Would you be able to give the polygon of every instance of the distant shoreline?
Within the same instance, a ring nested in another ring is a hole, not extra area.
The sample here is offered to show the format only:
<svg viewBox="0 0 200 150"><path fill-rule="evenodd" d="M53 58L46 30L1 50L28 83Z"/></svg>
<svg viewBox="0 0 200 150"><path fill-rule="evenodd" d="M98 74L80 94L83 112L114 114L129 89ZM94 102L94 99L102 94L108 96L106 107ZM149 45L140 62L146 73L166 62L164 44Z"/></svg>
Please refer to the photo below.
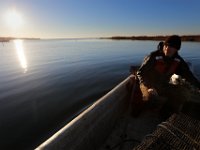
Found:
<svg viewBox="0 0 200 150"><path fill-rule="evenodd" d="M168 36L112 36L114 37L109 37L105 38L103 37L100 39L105 39L120 40L148 40L159 41L163 41L167 38L165 37L170 37ZM200 42L200 35L182 35L184 36L180 36L183 42L184 41L189 41Z"/></svg>
<svg viewBox="0 0 200 150"><path fill-rule="evenodd" d="M103 39L120 40L144 40L142 41L146 40L159 41L163 41L169 36L111 36L113 37L108 37L92 38L54 38L56 39L69 40L86 39ZM181 36L180 36L183 42L184 41L189 41L200 42L200 35L183 35ZM0 42L9 42L9 41L18 39L25 40L41 40L41 38L24 38L8 37L0 37Z"/></svg>
<svg viewBox="0 0 200 150"><path fill-rule="evenodd" d="M0 37L0 42L8 42L12 40L18 40L16 39L27 40L40 40L40 38L22 38L8 37Z"/></svg>

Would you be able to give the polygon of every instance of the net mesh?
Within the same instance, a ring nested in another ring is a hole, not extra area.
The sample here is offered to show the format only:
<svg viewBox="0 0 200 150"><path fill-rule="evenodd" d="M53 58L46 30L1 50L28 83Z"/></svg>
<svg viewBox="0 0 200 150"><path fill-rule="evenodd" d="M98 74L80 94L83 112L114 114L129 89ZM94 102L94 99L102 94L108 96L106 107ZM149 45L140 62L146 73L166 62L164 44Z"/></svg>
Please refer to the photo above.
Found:
<svg viewBox="0 0 200 150"><path fill-rule="evenodd" d="M163 122L157 126L157 129L151 134L146 136L141 143L135 148L133 149L138 150L150 149L152 150L163 149L167 150L170 149L187 150L191 149L195 150L200 149L200 121L189 117L189 116L182 114L176 115L178 114L174 114L165 122Z"/></svg>

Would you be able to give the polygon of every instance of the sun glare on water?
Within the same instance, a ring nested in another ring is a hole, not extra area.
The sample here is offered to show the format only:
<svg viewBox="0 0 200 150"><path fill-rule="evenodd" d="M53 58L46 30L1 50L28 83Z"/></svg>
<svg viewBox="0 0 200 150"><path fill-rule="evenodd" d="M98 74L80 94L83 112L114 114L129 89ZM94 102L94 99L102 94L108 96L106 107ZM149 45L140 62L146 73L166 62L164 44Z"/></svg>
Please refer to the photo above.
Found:
<svg viewBox="0 0 200 150"><path fill-rule="evenodd" d="M23 69L24 73L26 73L28 69L26 56L24 50L23 44L23 40L15 40L14 42L16 50L16 51L18 58L19 61L22 69Z"/></svg>

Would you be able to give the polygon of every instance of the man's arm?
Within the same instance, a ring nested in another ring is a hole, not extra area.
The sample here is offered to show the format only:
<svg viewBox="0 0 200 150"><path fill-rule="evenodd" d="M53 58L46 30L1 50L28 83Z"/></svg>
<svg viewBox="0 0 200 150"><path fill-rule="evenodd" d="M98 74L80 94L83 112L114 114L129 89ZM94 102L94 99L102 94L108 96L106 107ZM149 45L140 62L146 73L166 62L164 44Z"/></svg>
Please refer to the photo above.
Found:
<svg viewBox="0 0 200 150"><path fill-rule="evenodd" d="M140 68L138 69L137 74L137 78L139 79L140 87L143 97L144 102L145 101L148 101L150 96L153 95L158 95L157 91L149 85L148 81L144 80L147 78L149 70L150 71L152 71L153 66L155 61L154 57L152 55L148 55L150 56L145 57L143 62Z"/></svg>
<svg viewBox="0 0 200 150"><path fill-rule="evenodd" d="M148 72L152 70L153 66L153 65L155 61L152 55L150 55L145 57L143 62L139 69L138 68L137 75L138 80L139 78L139 83L142 83L147 86L148 84L147 82L149 81L145 81L145 76L147 76Z"/></svg>

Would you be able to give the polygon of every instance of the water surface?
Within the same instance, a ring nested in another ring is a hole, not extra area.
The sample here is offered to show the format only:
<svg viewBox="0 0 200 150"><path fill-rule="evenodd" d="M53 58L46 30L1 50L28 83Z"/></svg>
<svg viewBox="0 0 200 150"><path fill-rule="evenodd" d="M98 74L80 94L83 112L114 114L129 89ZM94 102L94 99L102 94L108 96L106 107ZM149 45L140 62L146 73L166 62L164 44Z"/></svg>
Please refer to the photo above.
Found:
<svg viewBox="0 0 200 150"><path fill-rule="evenodd" d="M158 42L152 41L126 41L102 40L92 39L90 40L53 40L13 41L6 43L0 45L0 103L0 148L31 149L37 146L45 140L75 116L115 86L129 75L129 69L130 65L139 65L142 61L145 55L156 49ZM194 42L183 42L180 53L185 59L193 64L195 73L200 79L200 72L199 68L200 64L200 43Z"/></svg>

